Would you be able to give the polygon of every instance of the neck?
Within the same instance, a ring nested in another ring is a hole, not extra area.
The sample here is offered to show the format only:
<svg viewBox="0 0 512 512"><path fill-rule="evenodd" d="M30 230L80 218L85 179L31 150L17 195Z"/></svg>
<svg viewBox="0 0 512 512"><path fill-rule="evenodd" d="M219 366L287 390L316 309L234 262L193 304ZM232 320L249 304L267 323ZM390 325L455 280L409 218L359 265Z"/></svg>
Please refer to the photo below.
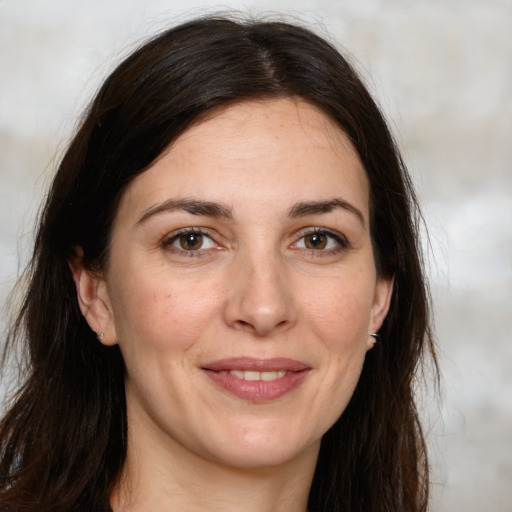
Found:
<svg viewBox="0 0 512 512"><path fill-rule="evenodd" d="M242 468L232 467L188 453L178 453L184 448L176 447L164 457L161 448L155 452L154 447L145 446L140 451L129 442L126 462L120 480L112 495L112 507L114 512L138 512L182 510L189 512L207 512L211 511L236 512L306 512L308 497L317 457L319 446L315 445L295 459L277 466L261 468Z"/></svg>

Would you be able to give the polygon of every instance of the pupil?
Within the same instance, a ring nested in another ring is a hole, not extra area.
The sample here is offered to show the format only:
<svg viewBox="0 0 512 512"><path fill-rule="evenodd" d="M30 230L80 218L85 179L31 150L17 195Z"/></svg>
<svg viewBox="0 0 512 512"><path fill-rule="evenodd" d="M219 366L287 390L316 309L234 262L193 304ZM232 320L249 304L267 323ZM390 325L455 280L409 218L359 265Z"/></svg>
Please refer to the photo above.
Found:
<svg viewBox="0 0 512 512"><path fill-rule="evenodd" d="M327 243L327 239L325 235L319 234L312 234L308 239L307 247L315 249L321 249L325 247Z"/></svg>
<svg viewBox="0 0 512 512"><path fill-rule="evenodd" d="M202 235L195 233L189 233L182 236L180 240L182 248L188 250L201 248L200 247L202 244Z"/></svg>

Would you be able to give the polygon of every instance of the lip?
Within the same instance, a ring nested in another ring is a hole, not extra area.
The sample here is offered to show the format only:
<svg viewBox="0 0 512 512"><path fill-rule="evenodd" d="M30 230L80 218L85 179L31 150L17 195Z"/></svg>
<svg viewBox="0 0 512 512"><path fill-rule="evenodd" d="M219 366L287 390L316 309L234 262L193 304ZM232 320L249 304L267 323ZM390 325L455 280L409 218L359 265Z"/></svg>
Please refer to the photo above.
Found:
<svg viewBox="0 0 512 512"><path fill-rule="evenodd" d="M307 376L311 368L307 365L299 361L287 358L279 358L263 359L247 357L240 357L218 360L204 365L201 369L212 381L225 391L239 398L250 401L263 402L275 400L289 393L298 387ZM241 371L245 370L262 372L285 371L287 375L270 381L257 380L250 381L239 378L228 373L230 370Z"/></svg>

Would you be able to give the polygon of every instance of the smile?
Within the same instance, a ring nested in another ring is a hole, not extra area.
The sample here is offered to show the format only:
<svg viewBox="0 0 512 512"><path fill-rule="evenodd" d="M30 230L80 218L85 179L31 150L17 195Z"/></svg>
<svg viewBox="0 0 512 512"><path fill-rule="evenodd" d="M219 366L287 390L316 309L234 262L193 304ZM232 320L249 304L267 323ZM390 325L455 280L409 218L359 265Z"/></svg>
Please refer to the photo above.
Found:
<svg viewBox="0 0 512 512"><path fill-rule="evenodd" d="M284 370L272 371L267 371L259 372L261 371L243 370L221 370L218 374L224 375L229 374L239 379L247 381L265 381L267 382L282 378L288 373Z"/></svg>
<svg viewBox="0 0 512 512"><path fill-rule="evenodd" d="M209 363L200 369L213 381L220 390L241 399L256 402L266 402L278 399L290 393L301 385L307 377L311 369L308 365L292 359L284 358L262 359L244 357L221 360Z"/></svg>

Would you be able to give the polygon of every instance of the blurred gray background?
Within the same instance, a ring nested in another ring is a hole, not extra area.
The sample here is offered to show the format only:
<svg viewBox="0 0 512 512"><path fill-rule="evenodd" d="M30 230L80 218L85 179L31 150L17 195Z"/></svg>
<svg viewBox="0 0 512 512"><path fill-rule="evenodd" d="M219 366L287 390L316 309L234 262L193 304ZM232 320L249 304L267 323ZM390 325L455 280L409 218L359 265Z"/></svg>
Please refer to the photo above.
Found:
<svg viewBox="0 0 512 512"><path fill-rule="evenodd" d="M432 387L423 394L422 407L431 448L433 482L432 512L512 512L512 0L260 0L241 2L188 1L130 0L0 0L0 304L4 303L28 255L33 233L33 222L40 200L83 107L109 70L143 38L192 15L233 8L255 15L281 12L308 21L314 29L347 49L388 116L415 181L429 228L431 249L426 252L434 299L443 383L440 397L436 398ZM7 314L0 315L0 328L4 329Z"/></svg>

